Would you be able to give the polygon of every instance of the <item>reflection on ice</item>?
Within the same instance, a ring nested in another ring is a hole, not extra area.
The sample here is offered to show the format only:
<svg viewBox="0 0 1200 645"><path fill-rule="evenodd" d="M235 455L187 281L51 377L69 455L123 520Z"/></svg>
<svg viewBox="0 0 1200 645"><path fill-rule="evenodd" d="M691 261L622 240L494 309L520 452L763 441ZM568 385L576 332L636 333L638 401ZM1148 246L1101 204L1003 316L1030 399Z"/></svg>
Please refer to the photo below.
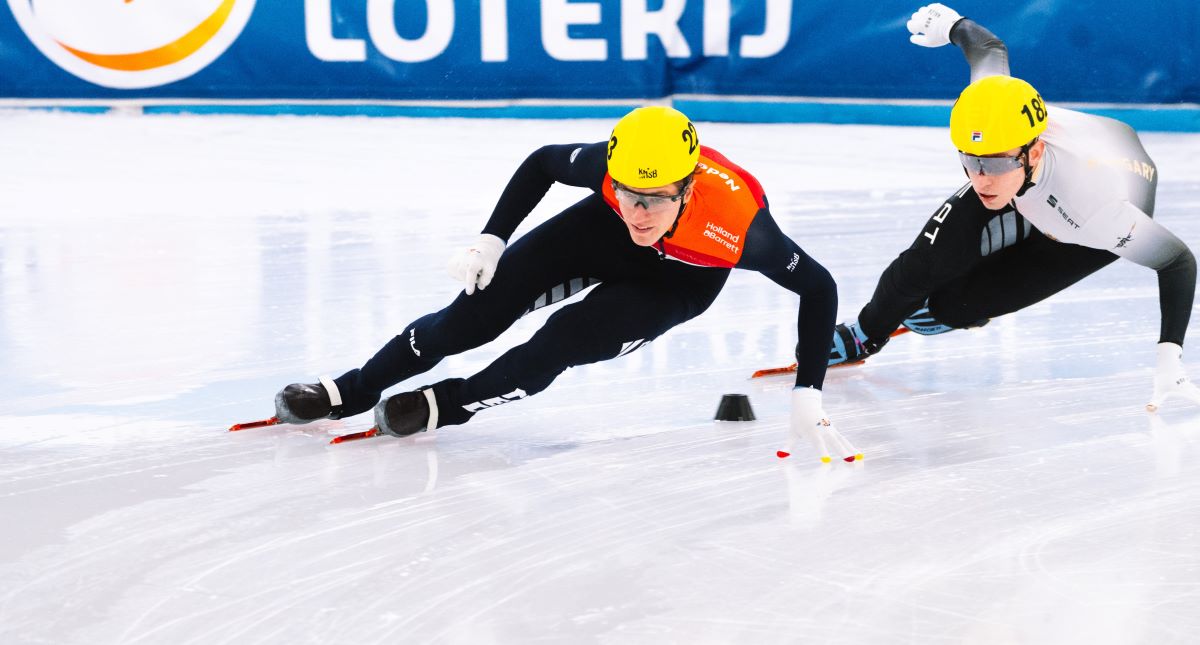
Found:
<svg viewBox="0 0 1200 645"><path fill-rule="evenodd" d="M806 526L819 527L823 514L823 508L835 491L844 486L851 476L851 469L858 470L864 466L863 462L856 462L854 466L847 467L840 464L823 464L814 467L809 463L801 464L796 460L791 460L782 467L787 480L789 499L789 508L792 522L796 526Z"/></svg>

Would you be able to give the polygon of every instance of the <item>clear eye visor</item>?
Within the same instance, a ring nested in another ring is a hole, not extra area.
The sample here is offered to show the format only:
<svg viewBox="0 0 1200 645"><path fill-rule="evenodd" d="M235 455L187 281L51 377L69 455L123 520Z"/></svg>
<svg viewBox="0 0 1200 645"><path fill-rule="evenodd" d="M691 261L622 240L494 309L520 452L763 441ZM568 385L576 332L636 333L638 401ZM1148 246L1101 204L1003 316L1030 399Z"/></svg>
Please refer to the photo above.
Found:
<svg viewBox="0 0 1200 645"><path fill-rule="evenodd" d="M993 176L1002 174L1024 167L1024 151L1016 156L974 156L959 151L960 162L968 174Z"/></svg>
<svg viewBox="0 0 1200 645"><path fill-rule="evenodd" d="M622 207L632 209L639 205L649 212L661 212L671 209L682 200L687 188L687 182L677 194L671 195L658 195L638 192L612 179L612 186L617 200Z"/></svg>

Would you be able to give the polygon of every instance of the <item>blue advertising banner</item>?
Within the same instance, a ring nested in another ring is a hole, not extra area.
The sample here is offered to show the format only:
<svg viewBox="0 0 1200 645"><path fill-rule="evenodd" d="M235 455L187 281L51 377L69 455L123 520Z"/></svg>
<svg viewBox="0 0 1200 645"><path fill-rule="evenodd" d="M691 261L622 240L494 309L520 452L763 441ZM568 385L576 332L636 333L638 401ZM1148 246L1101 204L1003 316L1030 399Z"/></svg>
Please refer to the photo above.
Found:
<svg viewBox="0 0 1200 645"><path fill-rule="evenodd" d="M926 49L909 43L905 22L921 4L856 0L158 0L7 0L7 13L0 7L0 97L32 99L232 99L405 101L632 100L688 95L711 97L788 97L915 100L953 98L967 81L967 66L957 48ZM1112 0L1085 3L1045 0L1004 3L967 0L950 5L993 31L1008 44L1014 74L1030 80L1051 102L1200 103L1200 4L1192 0L1165 0L1139 7Z"/></svg>

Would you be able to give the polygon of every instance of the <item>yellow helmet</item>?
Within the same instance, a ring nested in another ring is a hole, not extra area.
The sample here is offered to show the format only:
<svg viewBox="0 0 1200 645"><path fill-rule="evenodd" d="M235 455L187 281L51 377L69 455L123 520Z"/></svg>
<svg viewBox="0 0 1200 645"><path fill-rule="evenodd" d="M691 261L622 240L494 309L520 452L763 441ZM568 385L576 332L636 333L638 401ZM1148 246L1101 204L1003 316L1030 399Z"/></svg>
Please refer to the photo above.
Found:
<svg viewBox="0 0 1200 645"><path fill-rule="evenodd" d="M1026 81L1008 76L991 76L976 81L964 89L952 109L950 124L951 138L957 149L967 154L979 156L1000 153L1026 145L1040 135L1047 127L1047 108L1037 91Z"/></svg>
<svg viewBox="0 0 1200 645"><path fill-rule="evenodd" d="M613 179L632 188L651 188L663 186L682 180L694 171L700 155L698 136L695 127L684 114L670 107L654 106L635 109L620 119L612 131L608 147L608 171Z"/></svg>

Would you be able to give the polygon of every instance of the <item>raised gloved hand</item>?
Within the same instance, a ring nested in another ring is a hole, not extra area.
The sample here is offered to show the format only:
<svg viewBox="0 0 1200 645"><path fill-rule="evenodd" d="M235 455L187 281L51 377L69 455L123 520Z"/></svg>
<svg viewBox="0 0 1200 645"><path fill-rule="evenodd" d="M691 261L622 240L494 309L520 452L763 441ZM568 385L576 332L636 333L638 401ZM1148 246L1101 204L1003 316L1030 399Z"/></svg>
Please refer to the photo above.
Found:
<svg viewBox="0 0 1200 645"><path fill-rule="evenodd" d="M1147 404L1146 409L1151 412L1156 412L1167 398L1174 397L1182 398L1200 404L1200 388L1190 382L1182 362L1182 347L1174 343L1158 343L1157 348L1157 365L1154 380L1154 389L1151 401Z"/></svg>
<svg viewBox="0 0 1200 645"><path fill-rule="evenodd" d="M788 443L786 449L777 452L777 456L784 458L790 456L799 442L806 442L814 446L822 463L830 463L835 456L847 462L852 462L862 459L862 455L839 433L829 420L822 407L822 391L809 387L798 387L793 390L791 417Z"/></svg>
<svg viewBox="0 0 1200 645"><path fill-rule="evenodd" d="M468 296L473 294L476 288L483 290L490 284L494 276L500 258L506 246L505 242L495 235L482 234L474 244L452 256L448 268L450 276L465 283L465 290Z"/></svg>
<svg viewBox="0 0 1200 645"><path fill-rule="evenodd" d="M917 45L928 47L939 47L950 43L950 29L963 17L954 10L939 3L935 3L922 7L912 14L907 26L912 35L909 40Z"/></svg>
<svg viewBox="0 0 1200 645"><path fill-rule="evenodd" d="M870 340L855 320L835 325L828 362L828 366L857 363L862 361L871 355L880 351L891 337L885 337L881 340Z"/></svg>

